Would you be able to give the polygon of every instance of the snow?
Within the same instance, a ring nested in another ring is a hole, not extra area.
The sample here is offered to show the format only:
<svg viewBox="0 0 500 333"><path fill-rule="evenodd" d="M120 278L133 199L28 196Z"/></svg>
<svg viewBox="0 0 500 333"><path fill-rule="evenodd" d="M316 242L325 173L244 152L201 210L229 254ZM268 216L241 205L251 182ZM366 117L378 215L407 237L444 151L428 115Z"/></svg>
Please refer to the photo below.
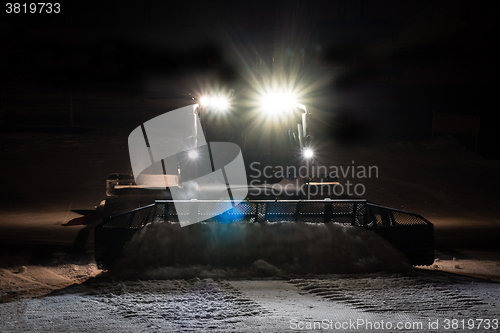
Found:
<svg viewBox="0 0 500 333"><path fill-rule="evenodd" d="M0 268L0 302L6 302L24 297L30 297L44 295L50 292L84 281L100 272L94 263L75 264L73 259L72 263L60 263L56 265L25 265ZM23 262L23 258L14 257L18 262Z"/></svg>
<svg viewBox="0 0 500 333"><path fill-rule="evenodd" d="M408 270L411 266L403 255L373 232L360 228L329 223L325 224L284 222L280 223L246 223L242 222L229 224L201 223L186 227L181 227L176 223L160 223L147 226L138 232L125 250L123 259L111 273L117 278L132 279L208 277L272 276L286 274L370 272L383 270L398 271Z"/></svg>
<svg viewBox="0 0 500 333"><path fill-rule="evenodd" d="M21 300L14 302L0 304L0 324L3 332L37 332L41 331L60 332L128 332L133 331L148 332L203 331L233 332L288 331L299 323L364 321L369 322L419 322L427 326L429 321L439 320L441 329L424 331L442 331L445 318L497 318L500 298L500 285L438 272L414 271L406 274L383 273L319 275L280 279L194 279L116 281L95 277L85 283L67 287L42 298ZM363 326L354 331L369 331ZM423 331L409 329L408 332Z"/></svg>
<svg viewBox="0 0 500 333"><path fill-rule="evenodd" d="M420 269L437 270L451 273L480 278L496 282L500 282L500 263L495 261L489 260L467 259L444 259L436 258L434 264L430 266L425 266L419 267Z"/></svg>

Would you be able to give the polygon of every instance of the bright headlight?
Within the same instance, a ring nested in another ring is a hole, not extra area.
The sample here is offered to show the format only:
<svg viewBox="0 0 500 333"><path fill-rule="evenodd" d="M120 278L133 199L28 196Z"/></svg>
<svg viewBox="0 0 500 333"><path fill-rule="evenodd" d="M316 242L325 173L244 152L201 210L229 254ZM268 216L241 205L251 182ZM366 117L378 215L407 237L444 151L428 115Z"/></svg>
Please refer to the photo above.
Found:
<svg viewBox="0 0 500 333"><path fill-rule="evenodd" d="M278 112L288 111L296 106L296 99L294 95L290 93L270 93L263 97L262 105L265 111L273 113Z"/></svg>
<svg viewBox="0 0 500 333"><path fill-rule="evenodd" d="M312 157L313 155L313 150L309 148L307 150L306 148L303 152L303 156L308 159Z"/></svg>
<svg viewBox="0 0 500 333"><path fill-rule="evenodd" d="M229 102L227 98L223 96L204 96L200 98L200 104L205 107L209 107L211 109L220 110L224 110L228 108L229 106Z"/></svg>
<svg viewBox="0 0 500 333"><path fill-rule="evenodd" d="M204 96L202 98L201 96L200 102L202 106L207 106L209 105L209 101L208 97Z"/></svg>
<svg viewBox="0 0 500 333"><path fill-rule="evenodd" d="M198 156L198 151L196 150L191 150L188 154L188 156L192 159L196 159Z"/></svg>
<svg viewBox="0 0 500 333"><path fill-rule="evenodd" d="M223 110L227 108L229 104L227 99L224 97L215 97L211 99L211 103L210 104L213 108L221 110Z"/></svg>

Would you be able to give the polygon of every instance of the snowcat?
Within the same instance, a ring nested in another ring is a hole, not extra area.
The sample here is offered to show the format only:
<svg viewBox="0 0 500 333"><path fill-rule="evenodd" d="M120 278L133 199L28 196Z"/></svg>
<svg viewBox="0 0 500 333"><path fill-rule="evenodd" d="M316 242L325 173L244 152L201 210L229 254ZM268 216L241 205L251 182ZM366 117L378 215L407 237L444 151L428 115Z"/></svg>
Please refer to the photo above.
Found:
<svg viewBox="0 0 500 333"><path fill-rule="evenodd" d="M185 138L185 142L194 142L198 136L204 138L207 144L198 150L184 149L171 157L159 160L151 151L154 139L146 139L146 146L150 151L151 163L156 163L156 167L146 171L138 178L131 174L111 174L106 181L106 201L100 208L103 221L95 227L95 259L100 269L110 269L120 257L124 247L137 231L152 223L180 223L184 221L210 223L242 222L247 223L276 223L292 221L299 223L337 223L366 229L376 233L402 252L413 265L431 265L434 260L434 238L433 225L420 215L378 205L363 199L335 196L335 186L339 186L339 180L328 175L292 172L296 170L309 170L318 165L313 138L308 123L309 114L305 105L296 102L292 93L284 90L267 91L255 104L251 99L256 97L244 90L229 89L209 92L196 98L194 104L186 107L183 116L190 129ZM213 199L213 188L227 185L229 176L224 174L212 183L197 184L196 178L213 171L213 142L233 142L241 149L246 171L246 178L233 193L244 187L245 198L234 204L231 197ZM186 172L185 164L203 158L212 163L212 170L198 170ZM196 195L180 197L172 195L194 183ZM147 127L160 120L154 118L138 127L137 132L146 134ZM150 185L159 180L160 186Z"/></svg>

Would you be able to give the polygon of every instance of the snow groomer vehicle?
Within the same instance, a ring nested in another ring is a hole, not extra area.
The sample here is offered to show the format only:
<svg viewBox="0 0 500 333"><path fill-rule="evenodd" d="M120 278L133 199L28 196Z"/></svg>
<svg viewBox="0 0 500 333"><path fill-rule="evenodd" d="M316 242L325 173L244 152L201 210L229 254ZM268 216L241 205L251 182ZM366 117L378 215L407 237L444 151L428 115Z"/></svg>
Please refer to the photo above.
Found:
<svg viewBox="0 0 500 333"><path fill-rule="evenodd" d="M402 252L413 265L431 265L434 260L434 236L433 225L420 215L378 205L363 199L336 196L334 189L342 181L327 174L310 173L312 169L319 170L313 130L309 127L307 106L297 99L292 89L275 84L261 90L246 86L235 86L224 89L208 89L198 94L192 104L166 113L141 124L129 135L129 146L133 174L113 174L106 180L107 197L102 211L103 221L95 229L95 256L98 266L103 269L110 269L121 255L124 246L138 230L152 223L174 223L186 228L195 223L280 223L284 222L305 223L333 223L366 229L376 233Z"/></svg>

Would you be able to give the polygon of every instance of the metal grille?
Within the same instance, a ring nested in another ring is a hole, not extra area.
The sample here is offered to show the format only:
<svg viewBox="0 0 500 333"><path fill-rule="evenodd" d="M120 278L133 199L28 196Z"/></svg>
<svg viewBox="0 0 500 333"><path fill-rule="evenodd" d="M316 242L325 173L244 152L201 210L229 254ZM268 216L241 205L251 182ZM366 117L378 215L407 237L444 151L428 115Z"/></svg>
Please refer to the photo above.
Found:
<svg viewBox="0 0 500 333"><path fill-rule="evenodd" d="M105 221L102 225L103 228L116 228L137 229L141 228L149 222L150 222L152 216L152 212L156 205L152 204L152 205L147 206L124 213L110 218Z"/></svg>
<svg viewBox="0 0 500 333"><path fill-rule="evenodd" d="M331 204L333 209L332 213L335 214L348 214L352 213L352 204L348 202L343 202L337 203L339 202L335 202Z"/></svg>
<svg viewBox="0 0 500 333"><path fill-rule="evenodd" d="M286 200L282 201L268 200L259 200L242 202L233 207L230 201L178 201L174 204L172 200L166 200L116 216L107 219L103 226L107 228L140 228L150 222L154 223L165 222L178 222L178 215L189 216L196 221L217 222L235 222L239 221L254 222L331 222L356 226L363 226L367 228L386 227L391 227L403 225L425 225L430 223L418 215L369 203L364 200L341 201L325 200ZM212 216L214 212L228 209L225 213L216 216Z"/></svg>
<svg viewBox="0 0 500 333"><path fill-rule="evenodd" d="M317 223L325 222L325 211L326 203L321 203L311 202L313 203L303 204L298 206L298 221L302 222L306 222Z"/></svg>
<svg viewBox="0 0 500 333"><path fill-rule="evenodd" d="M391 227L405 225L425 225L430 223L421 217L420 215L398 210L377 205L369 203L368 206L369 210L368 223L367 227Z"/></svg>
<svg viewBox="0 0 500 333"><path fill-rule="evenodd" d="M165 215L166 210L168 212L165 205L161 205L161 204L159 205L155 205L154 213L152 218L152 222L155 223L164 222L166 213Z"/></svg>

